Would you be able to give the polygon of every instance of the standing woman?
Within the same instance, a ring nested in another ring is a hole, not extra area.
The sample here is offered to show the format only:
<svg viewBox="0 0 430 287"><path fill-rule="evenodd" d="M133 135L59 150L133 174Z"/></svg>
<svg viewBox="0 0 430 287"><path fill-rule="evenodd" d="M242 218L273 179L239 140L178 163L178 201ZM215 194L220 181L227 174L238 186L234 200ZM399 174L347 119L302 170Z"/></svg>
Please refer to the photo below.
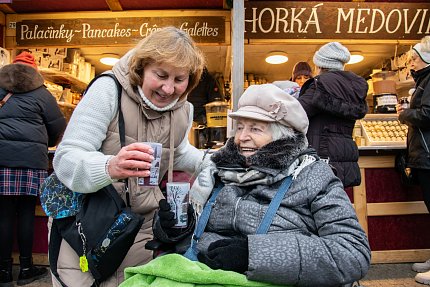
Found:
<svg viewBox="0 0 430 287"><path fill-rule="evenodd" d="M12 265L13 232L16 219L17 239L19 249L20 271L16 285L26 285L46 275L47 269L33 266L32 255L34 228L35 209L40 186L48 174L48 148L56 145L65 129L66 121L57 104L55 99L45 87L43 78L38 71L33 55L27 52L23 52L17 56L13 63L2 67L0 71L0 98L1 102L0 113L0 268L0 286L13 286Z"/></svg>
<svg viewBox="0 0 430 287"><path fill-rule="evenodd" d="M187 95L198 84L204 65L203 55L187 33L174 27L167 27L154 32L142 40L113 67L112 72L122 86L122 98L121 103L125 124L126 146L121 149L118 131L118 96L115 81L109 77L101 77L93 83L75 110L68 125L54 158L54 169L59 179L70 189L84 193L91 193L120 179L127 179L132 210L146 218L131 248L116 273L101 284L101 286L118 286L123 280L124 267L140 265L148 262L152 257L152 253L144 248L145 243L153 238L152 227L153 214L158 207L158 201L164 197L158 186L145 186L137 185L137 177L148 177L153 155L151 147L143 142L154 142L162 144L162 150L159 177L160 181L168 170L182 170L192 173L199 168L204 154L188 142L188 133L192 125L193 107L187 100ZM81 272L79 265L79 258L75 251L63 240L59 254L57 269L59 276L67 286L91 286L95 281L90 272ZM125 195L124 184L119 182L115 186L121 195ZM60 286L58 281L53 276L53 286Z"/></svg>
<svg viewBox="0 0 430 287"><path fill-rule="evenodd" d="M411 73L415 83L415 89L410 101L410 107L406 109L397 104L397 111L400 122L408 125L407 145L408 149L408 160L407 164L413 171L417 178L422 190L425 204L430 212L430 154L427 149L430 145L430 36L426 36L419 43L414 46L410 52L410 63ZM423 263L417 263L413 265L412 270L423 273L416 274L415 281L425 284L430 285L430 259Z"/></svg>
<svg viewBox="0 0 430 287"><path fill-rule="evenodd" d="M303 61L296 63L293 68L292 75L292 81L297 83L300 87L301 88L307 80L311 79L313 77L312 74L312 69L308 63Z"/></svg>
<svg viewBox="0 0 430 287"><path fill-rule="evenodd" d="M358 163L359 154L357 146L352 137L355 121L364 117L368 110L366 101L368 85L365 79L349 71L344 71L344 67L350 58L350 53L347 48L338 42L330 42L321 47L314 55L313 60L316 67L316 76L306 82L302 88L298 99L305 110L309 119L309 127L307 135L310 146L316 149L319 156L329 162L335 169L338 176L346 187L356 186L360 184L361 178Z"/></svg>

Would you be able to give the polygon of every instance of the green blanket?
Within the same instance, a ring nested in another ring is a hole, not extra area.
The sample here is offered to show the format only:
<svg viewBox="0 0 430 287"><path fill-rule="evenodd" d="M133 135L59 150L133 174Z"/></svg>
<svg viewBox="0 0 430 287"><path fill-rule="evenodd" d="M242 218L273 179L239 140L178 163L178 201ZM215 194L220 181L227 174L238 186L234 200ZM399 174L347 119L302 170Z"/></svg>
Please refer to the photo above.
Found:
<svg viewBox="0 0 430 287"><path fill-rule="evenodd" d="M147 286L154 287L191 287L195 286L202 287L235 287L239 286L260 287L273 287L278 285L247 280L245 275L230 271L214 270L202 263L191 261L181 255L175 254L169 254L161 256L144 265L133 267L129 267L125 269L125 281L119 287L139 286L143 287Z"/></svg>

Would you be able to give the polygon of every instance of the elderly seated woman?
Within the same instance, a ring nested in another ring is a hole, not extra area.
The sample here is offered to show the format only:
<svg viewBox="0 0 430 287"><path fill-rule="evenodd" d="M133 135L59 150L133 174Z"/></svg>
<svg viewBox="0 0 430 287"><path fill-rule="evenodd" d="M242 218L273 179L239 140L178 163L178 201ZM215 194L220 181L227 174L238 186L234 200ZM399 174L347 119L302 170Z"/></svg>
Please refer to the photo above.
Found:
<svg viewBox="0 0 430 287"><path fill-rule="evenodd" d="M313 149L308 148L306 136L308 121L306 114L298 101L273 84L251 85L240 98L237 111L228 115L237 121L234 138L230 138L224 147L212 154L211 159L214 164L200 173L191 190L190 199L198 216L191 247L186 254L188 258L193 249L199 261L212 269L228 270L243 274L250 281L264 282L269 284L297 286L340 286L349 284L365 276L369 267L371 254L366 234L360 226L353 208L340 180L336 177L328 164L320 160ZM184 229L173 228L175 221L166 201L162 199L159 211L154 220L154 242L163 243L167 246L183 246L184 240L190 243L190 237L185 238L194 228L193 212L189 212L189 227ZM265 229L260 226L266 213L274 212ZM276 199L280 195L279 207L269 207ZM213 205L210 209L202 207L209 201ZM218 194L214 200L213 190L217 190ZM290 188L284 188L292 178ZM183 253L184 249L176 248L175 251ZM183 267L175 266L178 273Z"/></svg>

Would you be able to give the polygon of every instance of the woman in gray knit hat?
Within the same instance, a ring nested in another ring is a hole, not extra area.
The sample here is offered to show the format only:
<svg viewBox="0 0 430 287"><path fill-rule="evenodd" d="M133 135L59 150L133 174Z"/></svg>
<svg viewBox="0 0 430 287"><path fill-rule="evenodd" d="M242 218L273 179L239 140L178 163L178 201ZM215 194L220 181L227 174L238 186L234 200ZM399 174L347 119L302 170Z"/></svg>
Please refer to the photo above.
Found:
<svg viewBox="0 0 430 287"><path fill-rule="evenodd" d="M319 156L327 160L335 169L337 175L342 181L345 187L357 186L362 181L358 164L358 149L352 137L355 121L364 117L368 110L366 100L368 85L365 79L349 71L344 71L344 67L350 58L350 53L347 48L338 42L331 42L324 45L314 54L313 61L316 67L316 74L315 78L308 80L302 88L298 99L305 110L309 119L309 127L307 135L310 146L316 149Z"/></svg>

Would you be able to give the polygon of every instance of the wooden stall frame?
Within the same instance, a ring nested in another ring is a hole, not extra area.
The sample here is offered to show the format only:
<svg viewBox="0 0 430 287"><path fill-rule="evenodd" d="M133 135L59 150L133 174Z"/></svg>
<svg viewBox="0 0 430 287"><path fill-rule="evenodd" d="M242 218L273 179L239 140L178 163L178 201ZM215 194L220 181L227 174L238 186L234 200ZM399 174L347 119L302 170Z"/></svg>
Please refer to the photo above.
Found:
<svg viewBox="0 0 430 287"><path fill-rule="evenodd" d="M366 188L365 169L372 168L393 168L395 156L360 156L359 162L361 177L361 185L353 187L354 206L357 214L358 219L363 229L368 233L368 222L367 220L369 216L407 215L414 214L427 214L428 212L426 207L423 201L403 202L375 203L367 203L366 196ZM430 249L412 249L410 250L399 250L377 251L372 251L372 258L371 263L396 263L419 262L427 260L430 256Z"/></svg>

